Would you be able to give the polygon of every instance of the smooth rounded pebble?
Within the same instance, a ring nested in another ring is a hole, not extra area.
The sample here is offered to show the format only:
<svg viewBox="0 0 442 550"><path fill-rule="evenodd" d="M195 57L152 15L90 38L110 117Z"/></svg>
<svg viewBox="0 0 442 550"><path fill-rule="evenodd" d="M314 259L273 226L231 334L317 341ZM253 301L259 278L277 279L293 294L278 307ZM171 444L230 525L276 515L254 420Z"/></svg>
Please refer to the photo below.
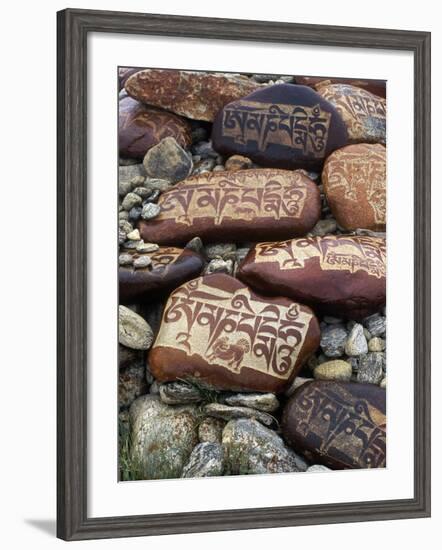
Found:
<svg viewBox="0 0 442 550"><path fill-rule="evenodd" d="M143 207L142 209L141 216L144 220L149 220L154 218L160 214L161 210L160 206L155 203L146 203Z"/></svg>
<svg viewBox="0 0 442 550"><path fill-rule="evenodd" d="M121 266L125 266L132 265L133 261L133 258L131 254L120 254L119 257L119 265Z"/></svg>
<svg viewBox="0 0 442 550"><path fill-rule="evenodd" d="M152 345L154 336L152 330L146 321L140 316L125 306L119 305L119 343L132 349L145 350L149 349Z"/></svg>
<svg viewBox="0 0 442 550"><path fill-rule="evenodd" d="M145 268L151 265L152 261L150 257L146 256L142 256L135 259L133 263L134 268L138 269Z"/></svg>
<svg viewBox="0 0 442 550"><path fill-rule="evenodd" d="M147 253L151 253L156 251L159 249L159 245L158 245L154 243L147 243L141 242L136 248L137 252L142 254Z"/></svg>
<svg viewBox="0 0 442 550"><path fill-rule="evenodd" d="M314 369L314 377L317 379L323 380L350 381L352 373L352 369L351 365L347 362L342 360L334 360L322 363Z"/></svg>

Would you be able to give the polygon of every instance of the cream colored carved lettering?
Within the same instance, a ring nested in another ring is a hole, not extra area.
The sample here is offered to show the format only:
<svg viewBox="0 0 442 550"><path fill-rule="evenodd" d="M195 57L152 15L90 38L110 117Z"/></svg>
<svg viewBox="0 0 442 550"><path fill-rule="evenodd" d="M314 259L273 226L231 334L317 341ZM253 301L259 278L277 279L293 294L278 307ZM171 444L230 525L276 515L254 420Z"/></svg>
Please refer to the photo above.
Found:
<svg viewBox="0 0 442 550"><path fill-rule="evenodd" d="M354 273L361 270L377 278L385 277L386 261L386 253L385 240L380 238L366 237L342 237L331 236L323 238L309 237L274 243L258 243L255 248L255 263L277 262L279 269L283 270L303 268L307 260L318 257L321 269L347 271Z"/></svg>
<svg viewBox="0 0 442 550"><path fill-rule="evenodd" d="M257 217L269 218L276 220L283 218L297 218L301 216L305 204L307 193L304 177L299 174L275 170L262 172L258 170L248 170L240 173L212 174L191 178L160 196L161 213L155 220L164 220L173 219L178 223L192 225L195 219L207 218L212 219L215 225L221 225L225 219L242 220L252 220Z"/></svg>
<svg viewBox="0 0 442 550"><path fill-rule="evenodd" d="M205 284L201 277L179 287L169 298L164 312L160 330L154 346L183 350L188 356L196 356L208 363L237 373L246 368L281 379L288 379L292 373L304 341L312 315L302 310L299 304L294 303L288 307L254 299L247 288L242 288L233 293Z"/></svg>
<svg viewBox="0 0 442 550"><path fill-rule="evenodd" d="M245 145L249 142L256 142L259 150L264 151L269 144L283 145L299 150L306 154L316 157L322 157L326 148L330 123L331 114L325 111L318 105L310 107L285 104L264 103L252 101L239 100L233 104L224 108L223 114L222 135L226 137L231 137L237 143Z"/></svg>

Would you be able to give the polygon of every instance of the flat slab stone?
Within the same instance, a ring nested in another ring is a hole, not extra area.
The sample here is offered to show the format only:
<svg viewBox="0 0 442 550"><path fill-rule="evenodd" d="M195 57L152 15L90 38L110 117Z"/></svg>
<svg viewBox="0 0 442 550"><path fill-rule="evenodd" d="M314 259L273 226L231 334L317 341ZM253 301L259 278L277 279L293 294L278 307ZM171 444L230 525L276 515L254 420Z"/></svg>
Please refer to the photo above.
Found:
<svg viewBox="0 0 442 550"><path fill-rule="evenodd" d="M224 156L238 154L247 157L260 165L268 167L317 169L322 167L324 159L334 150L348 144L347 129L336 108L310 87L290 84L280 84L266 87L230 103L219 112L214 122L212 133L213 148Z"/></svg>
<svg viewBox="0 0 442 550"><path fill-rule="evenodd" d="M160 329L153 347L149 355L149 363L152 374L160 382L187 378L215 388L234 391L249 390L277 393L284 390L291 382L303 364L319 345L319 326L316 318L310 309L284 297L268 298L256 294L238 280L223 274L214 274L195 279L181 286L171 294L165 308Z"/></svg>
<svg viewBox="0 0 442 550"><path fill-rule="evenodd" d="M184 282L198 276L204 267L204 261L200 255L188 249L182 249L171 247L162 247L149 253L128 251L134 259L148 257L152 262L146 267L137 269L132 265L119 267L119 299L122 304L154 301L158 299L158 293L167 292L177 287Z"/></svg>
<svg viewBox="0 0 442 550"><path fill-rule="evenodd" d="M213 121L218 111L229 102L249 94L261 85L246 78L229 74L160 69L146 69L137 72L128 78L125 83L125 89L130 96L142 102L159 107L191 119Z"/></svg>
<svg viewBox="0 0 442 550"><path fill-rule="evenodd" d="M366 468L382 468L386 466L386 391L376 386L369 384L348 383L329 381L314 381L302 385L289 400L284 410L281 425L284 438L291 447L311 461L320 463L333 469Z"/></svg>
<svg viewBox="0 0 442 550"><path fill-rule="evenodd" d="M162 244L183 244L198 235L205 243L250 241L287 238L304 234L311 230L319 219L321 210L320 195L317 185L302 173L273 169L250 169L231 172L218 172L202 174L179 183L160 196L158 203L162 210L155 219L139 223L140 234L144 240Z"/></svg>
<svg viewBox="0 0 442 550"><path fill-rule="evenodd" d="M357 144L347 146L332 153L326 160L322 174L322 180L327 201L334 216L341 227L348 230L362 228L374 231L385 231L386 225L386 148L380 144Z"/></svg>
<svg viewBox="0 0 442 550"><path fill-rule="evenodd" d="M276 396L271 393L245 393L241 394L236 394L225 397L225 402L227 405L234 406L248 407L254 409L266 412L275 412L279 407L279 402Z"/></svg>
<svg viewBox="0 0 442 550"><path fill-rule="evenodd" d="M309 305L318 313L337 315L358 320L385 307L386 289L386 244L384 238L356 236L326 236L324 237L309 237L273 243L269 242L256 244L238 268L237 277L258 291L272 295L283 295Z"/></svg>
<svg viewBox="0 0 442 550"><path fill-rule="evenodd" d="M269 428L276 428L277 424L275 419L267 413L243 406L231 406L220 403L209 403L204 408L204 412L209 416L213 416L213 417L228 421L233 419L242 418L252 418Z"/></svg>

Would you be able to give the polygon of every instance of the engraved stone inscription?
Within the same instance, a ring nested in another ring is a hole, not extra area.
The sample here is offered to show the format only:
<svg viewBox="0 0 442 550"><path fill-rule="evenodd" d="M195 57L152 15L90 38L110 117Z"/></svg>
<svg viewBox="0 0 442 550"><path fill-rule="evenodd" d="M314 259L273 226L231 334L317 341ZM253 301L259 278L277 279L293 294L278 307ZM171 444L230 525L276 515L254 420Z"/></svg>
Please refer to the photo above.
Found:
<svg viewBox="0 0 442 550"><path fill-rule="evenodd" d="M321 238L309 237L273 243L258 243L255 248L255 263L277 262L280 270L303 268L306 260L313 258L318 258L322 270L343 270L353 273L362 270L377 278L385 277L386 255L386 249L385 240L381 238L365 237L346 237L329 236Z"/></svg>
<svg viewBox="0 0 442 550"><path fill-rule="evenodd" d="M178 248L172 247L161 247L160 249L148 255L152 261L152 265L148 268L154 270L157 272L167 273L168 267L175 263L183 252L183 250Z"/></svg>
<svg viewBox="0 0 442 550"><path fill-rule="evenodd" d="M318 93L325 99L333 104L342 117L346 124L350 139L359 142L378 142L385 143L386 139L386 100L367 91L351 85L335 84L324 82L317 86Z"/></svg>
<svg viewBox="0 0 442 550"><path fill-rule="evenodd" d="M312 384L308 390L304 392L296 402L296 407L293 413L296 417L297 421L296 431L307 440L320 442L315 451L322 455L339 456L339 459L351 467L358 463L358 467L373 468L384 467L386 459L386 419L385 414L370 404L368 400L355 396L346 389L344 385L336 384L321 386Z"/></svg>
<svg viewBox="0 0 442 550"><path fill-rule="evenodd" d="M297 217L301 215L307 195L307 190L302 175L275 170L266 170L262 172L258 170L249 170L223 176L219 173L205 174L201 177L190 178L183 184L163 194L160 199L161 213L157 220L175 219L177 223L182 223L189 226L198 218L209 218L214 220L215 225L220 225L225 218L251 220L257 217L270 218L274 220L278 220L284 217Z"/></svg>
<svg viewBox="0 0 442 550"><path fill-rule="evenodd" d="M366 201L367 207L372 210L375 224L385 224L386 216L386 159L385 148L380 145L374 146L367 146L363 156L359 150L352 152L350 147L335 151L328 159L324 170L325 176L325 186L327 195L333 196L334 192L343 193L343 198L356 206L362 200Z"/></svg>
<svg viewBox="0 0 442 550"><path fill-rule="evenodd" d="M161 327L154 347L166 347L183 350L189 356L199 356L207 362L221 366L235 373L239 373L243 367L282 379L288 379L292 372L307 332L312 315L304 311L295 303L287 307L253 299L247 287L241 288L233 293L204 283L201 277L181 286L171 295L164 312Z"/></svg>
<svg viewBox="0 0 442 550"><path fill-rule="evenodd" d="M222 135L233 138L235 142L244 145L250 142L256 142L259 151L264 151L269 144L283 145L300 150L305 154L322 157L326 147L331 114L321 109L319 105L311 107L240 100L223 108Z"/></svg>

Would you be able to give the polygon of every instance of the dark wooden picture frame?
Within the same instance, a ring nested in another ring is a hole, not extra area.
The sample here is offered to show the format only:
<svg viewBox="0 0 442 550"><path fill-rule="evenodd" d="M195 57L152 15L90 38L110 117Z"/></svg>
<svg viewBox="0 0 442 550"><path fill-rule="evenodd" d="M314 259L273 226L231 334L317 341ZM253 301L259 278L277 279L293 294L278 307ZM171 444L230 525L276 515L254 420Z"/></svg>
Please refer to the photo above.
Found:
<svg viewBox="0 0 442 550"><path fill-rule="evenodd" d="M189 17L68 9L57 13L58 83L58 236L58 313L57 480L57 536L66 540L72 540L290 526L425 517L430 516L430 33L423 32ZM98 518L87 518L87 206L87 37L90 32L137 34L331 46L412 51L414 56L414 167L414 218L415 222L414 321L414 498L401 500L313 505Z"/></svg>

